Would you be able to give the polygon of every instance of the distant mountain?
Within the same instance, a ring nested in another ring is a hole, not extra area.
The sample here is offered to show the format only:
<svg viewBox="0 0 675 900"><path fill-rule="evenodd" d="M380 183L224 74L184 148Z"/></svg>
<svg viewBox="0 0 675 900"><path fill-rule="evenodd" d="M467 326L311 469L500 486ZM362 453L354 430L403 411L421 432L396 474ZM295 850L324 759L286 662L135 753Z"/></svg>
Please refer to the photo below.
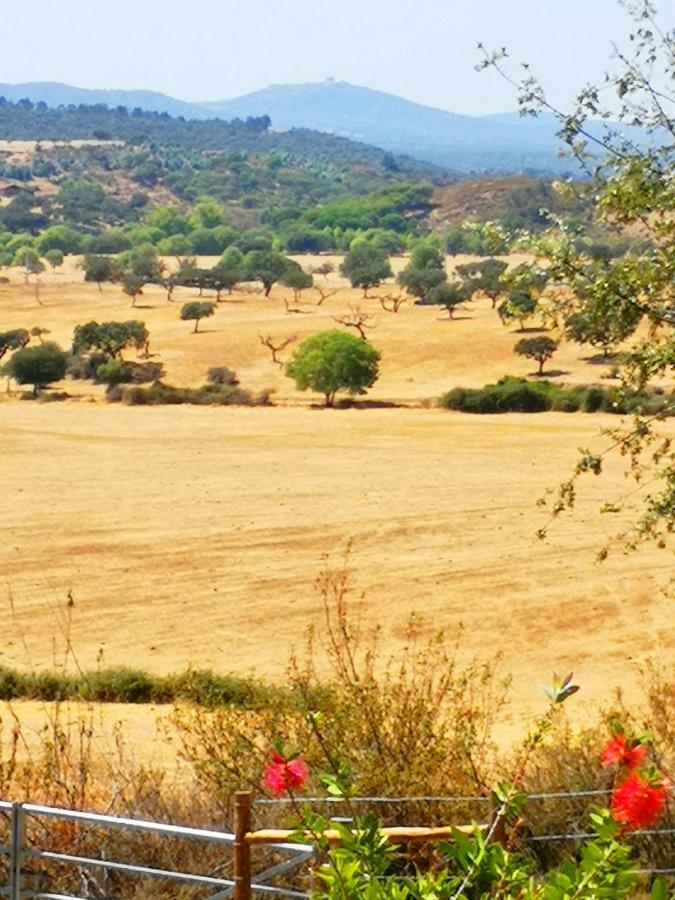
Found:
<svg viewBox="0 0 675 900"><path fill-rule="evenodd" d="M0 95L13 102L26 98L35 103L43 102L52 107L84 104L89 105L102 103L110 107L125 106L129 109L138 108L150 111L166 112L173 116L183 116L187 118L209 118L209 113L204 112L200 105L178 100L158 92L141 90L104 90L79 88L56 82L32 82L16 84L0 83Z"/></svg>
<svg viewBox="0 0 675 900"><path fill-rule="evenodd" d="M0 94L14 101L27 97L35 102L42 101L50 106L104 103L111 107L122 105L131 110L135 107L193 119L221 118L226 120L269 115L275 129L305 128L330 133L465 173L540 174L575 173L575 163L555 155L561 144L555 135L556 123L550 114L526 119L515 113L478 117L459 115L408 101L393 95L336 81L291 85L275 85L235 99L214 102L188 103L151 91L86 90L56 83L0 84Z"/></svg>
<svg viewBox="0 0 675 900"><path fill-rule="evenodd" d="M531 170L535 172L557 172L570 167L569 162L556 160L555 122L551 116L534 120L521 118L517 113L482 117L459 115L408 101L393 95L336 81L297 85L276 85L232 100L201 104L209 113L228 118L252 116L268 113L275 127L288 128L300 126L333 133L464 172L491 171L509 173Z"/></svg>

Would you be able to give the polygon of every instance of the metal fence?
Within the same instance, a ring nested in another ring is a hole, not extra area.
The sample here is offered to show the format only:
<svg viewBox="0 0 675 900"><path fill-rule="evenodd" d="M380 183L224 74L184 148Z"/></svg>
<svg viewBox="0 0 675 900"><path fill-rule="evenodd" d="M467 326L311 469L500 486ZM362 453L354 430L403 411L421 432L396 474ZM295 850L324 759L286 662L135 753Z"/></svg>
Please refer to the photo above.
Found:
<svg viewBox="0 0 675 900"><path fill-rule="evenodd" d="M251 824L246 819L246 809L238 807L235 832L231 833L122 817L89 813L34 804L0 801L0 810L10 817L9 843L0 846L0 852L9 857L9 883L1 892L12 900L27 898L42 898L46 900L87 900L74 894L59 894L32 890L28 887L25 869L28 862L38 860L83 869L102 869L138 877L177 881L211 889L205 900L222 900L232 896L238 900L255 894L285 897L295 900L306 900L306 893L272 885L270 881L309 862L314 853L310 845L286 842L265 842L269 848L288 856L286 860L252 875L250 868L250 849L245 840ZM233 879L144 866L126 862L87 856L78 856L41 849L26 842L28 819L59 820L108 829L116 829L148 835L195 840L230 848L233 860Z"/></svg>
<svg viewBox="0 0 675 900"><path fill-rule="evenodd" d="M31 897L55 900L88 900L75 894L61 894L30 889L27 866L32 861L41 861L74 868L79 872L98 869L141 878L163 879L180 882L209 890L205 900L249 900L252 895L288 897L292 900L307 900L309 893L270 883L280 876L286 876L311 862L314 852L312 846L285 840L290 832L277 830L253 831L251 822L252 798L250 792L239 792L235 798L235 825L233 833L24 803L0 802L0 813L9 818L10 830L8 843L0 846L0 853L8 856L8 885L0 888L0 894L14 900ZM192 840L224 847L231 852L232 878L152 867L106 858L68 854L41 848L27 839L29 820L51 821L58 820L109 830L121 830L138 834ZM482 806L490 800L485 796L465 797L436 796L432 797L371 797L351 798L350 803L360 806L439 802L446 803L473 801ZM394 840L441 840L447 828L402 827L383 830ZM251 850L252 846L264 846L282 855L282 860L254 874L251 869ZM644 835L669 842L673 849L672 867L639 870L651 874L675 875L675 828L649 829ZM588 791L533 794L528 799L532 801L590 799L604 797L609 791ZM595 835L579 830L564 833L531 835L525 839L534 843L589 840ZM338 798L302 798L303 802L326 804L334 810L343 802ZM282 806L286 801L261 799L254 804L261 807Z"/></svg>

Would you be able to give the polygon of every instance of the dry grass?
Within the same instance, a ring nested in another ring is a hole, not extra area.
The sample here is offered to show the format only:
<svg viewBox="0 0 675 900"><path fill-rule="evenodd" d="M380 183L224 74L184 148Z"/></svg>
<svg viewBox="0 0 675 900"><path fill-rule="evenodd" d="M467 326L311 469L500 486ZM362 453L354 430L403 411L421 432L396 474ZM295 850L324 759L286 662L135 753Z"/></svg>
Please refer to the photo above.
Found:
<svg viewBox="0 0 675 900"><path fill-rule="evenodd" d="M451 323L437 309L405 306L395 315L346 288L317 308L315 292L307 292L299 304L308 314L285 314L283 289L275 288L271 299L237 292L195 336L177 313L192 291L178 290L172 305L159 288L147 288L135 311L118 287L85 285L71 260L63 270L43 276L40 306L18 271L0 291L3 328L43 325L66 347L76 324L92 319L142 318L152 334L151 351L164 363L170 383L199 385L211 366L228 365L249 389L276 388L277 409L131 408L105 405L101 390L84 381L64 385L79 401L43 405L14 400L0 404L0 514L3 663L50 667L57 606L71 592L74 599L72 637L83 667L92 667L102 647L106 664L138 666L162 673L193 665L280 678L291 646L319 613L312 584L324 558L353 541L351 564L373 620L383 621L386 644L398 647L411 611L451 633L463 624L462 652L489 660L501 652L503 670L514 675L514 732L537 699L537 684L555 667L574 669L589 701L603 701L616 684L632 685L635 665L649 655L673 656L672 603L660 590L672 572L672 558L654 549L596 564L594 553L620 525L620 517L599 517L599 502L631 490L615 463L602 479L587 480L577 513L558 524L545 544L533 536L543 517L534 504L544 489L567 475L580 445L604 446L596 433L611 417L555 414L471 417L420 406L455 384L479 386L506 373L526 374L532 365L511 352L518 335L500 324L488 301L478 301ZM297 394L260 344L257 334L304 336L326 327L352 303L378 314L371 341L383 352L382 376L368 397L417 408L328 411L310 409L312 397ZM552 364L571 383L596 381L605 368L581 359L589 354L575 345L564 345Z"/></svg>

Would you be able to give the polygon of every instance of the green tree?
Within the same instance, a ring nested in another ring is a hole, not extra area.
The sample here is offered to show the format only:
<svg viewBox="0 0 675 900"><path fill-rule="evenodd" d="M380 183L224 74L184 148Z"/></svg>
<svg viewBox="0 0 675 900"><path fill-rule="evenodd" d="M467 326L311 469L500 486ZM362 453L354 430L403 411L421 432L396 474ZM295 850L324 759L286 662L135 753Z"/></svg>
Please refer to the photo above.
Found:
<svg viewBox="0 0 675 900"><path fill-rule="evenodd" d="M56 202L60 205L64 219L77 224L90 224L102 218L102 212L106 204L106 193L99 184L83 179L76 179L63 183L56 198Z"/></svg>
<svg viewBox="0 0 675 900"><path fill-rule="evenodd" d="M399 282L412 296L417 297L421 303L434 302L427 300L431 291L446 281L445 262L438 239L433 235L428 238L422 239L414 245L410 260L398 277Z"/></svg>
<svg viewBox="0 0 675 900"><path fill-rule="evenodd" d="M643 245L615 259L596 259L586 251L573 222L560 218L543 235L530 238L530 250L546 262L550 279L558 288L552 302L556 316L564 323L583 311L590 297L608 323L607 332L614 328L613 320L626 320L628 329L635 317L649 326L622 354L620 377L626 390L644 390L656 379L671 379L665 393L672 395L675 366L675 221L671 212L675 206L673 140L675 136L675 98L672 87L675 34L662 26L651 0L638 0L625 6L634 23L627 41L615 52L615 61L601 89L592 83L581 90L572 109L566 113L550 102L542 85L531 72L523 78L510 74L505 51L486 53L481 68L494 67L516 87L523 114L551 113L559 122L559 136L589 179L591 196L596 197L595 219L612 229L637 232L647 239ZM664 547L675 530L675 448L660 431L659 418L639 416L622 430L615 430L612 446L630 458L632 471L639 471L641 484L653 484L643 494L644 507L628 545L650 536ZM586 452L551 504L553 517L574 504L576 481L582 472L601 472L604 456ZM610 121L604 129L588 119ZM627 141L623 124L635 129Z"/></svg>
<svg viewBox="0 0 675 900"><path fill-rule="evenodd" d="M40 344L44 344L44 336L50 333L50 329L43 327L35 326L30 329L30 337L37 337Z"/></svg>
<svg viewBox="0 0 675 900"><path fill-rule="evenodd" d="M149 335L144 323L137 320L129 320L122 322L107 322L99 323L95 321L91 321L83 325L78 325L75 329L73 339L73 354L82 353L90 350L97 349L112 357L119 357L125 348L132 346L140 350L146 345L149 339Z"/></svg>
<svg viewBox="0 0 675 900"><path fill-rule="evenodd" d="M120 264L115 260L107 256L91 254L85 256L82 265L84 272L84 278L86 282L92 282L97 284L100 292L102 290L102 282L115 282L121 277Z"/></svg>
<svg viewBox="0 0 675 900"><path fill-rule="evenodd" d="M193 230L198 229L212 229L225 223L225 212L221 204L213 198L207 197L201 197L195 204L189 216L189 222Z"/></svg>
<svg viewBox="0 0 675 900"><path fill-rule="evenodd" d="M107 385L108 390L120 384L131 381L131 373L129 367L119 359L111 358L104 363L98 366L96 370L96 377L99 382Z"/></svg>
<svg viewBox="0 0 675 900"><path fill-rule="evenodd" d="M150 243L145 242L136 245L115 259L116 266L123 271L142 279L144 283L159 283L165 268L164 264L159 257L156 247Z"/></svg>
<svg viewBox="0 0 675 900"><path fill-rule="evenodd" d="M44 255L45 259L54 270L62 265L64 261L64 255L61 250L54 248L46 251Z"/></svg>
<svg viewBox="0 0 675 900"><path fill-rule="evenodd" d="M354 394L361 394L375 383L379 373L380 354L370 344L356 336L334 329L315 334L301 343L284 369L286 374L295 380L296 386L299 390L311 389L324 395L326 407L333 406L337 392L342 390Z"/></svg>
<svg viewBox="0 0 675 900"><path fill-rule="evenodd" d="M296 267L289 267L280 280L281 284L292 289L294 293L294 298L297 301L301 292L313 286L313 279L312 274L305 272L300 266Z"/></svg>
<svg viewBox="0 0 675 900"><path fill-rule="evenodd" d="M603 357L608 358L613 349L633 334L643 316L640 310L631 304L626 304L624 308L617 307L609 311L592 298L582 303L577 312L571 312L565 317L564 326L566 338L576 342L602 348Z"/></svg>
<svg viewBox="0 0 675 900"><path fill-rule="evenodd" d="M384 280L392 276L391 266L387 254L364 239L360 239L353 242L340 268L341 273L348 278L352 286L362 288L365 298L368 294L368 290L379 285Z"/></svg>
<svg viewBox="0 0 675 900"><path fill-rule="evenodd" d="M66 354L61 351L57 344L50 343L35 347L27 347L14 353L8 362L7 370L11 377L20 384L29 384L33 386L33 394L37 395L40 390L47 386L64 378L66 371Z"/></svg>
<svg viewBox="0 0 675 900"><path fill-rule="evenodd" d="M122 292L132 298L132 307L136 306L136 298L143 293L143 289L147 280L145 276L137 274L132 271L126 271L121 278Z"/></svg>
<svg viewBox="0 0 675 900"><path fill-rule="evenodd" d="M151 210L145 218L146 223L152 228L156 228L160 230L166 238L178 235L187 235L191 229L191 225L189 221L180 211L176 206L170 205L160 205Z"/></svg>
<svg viewBox="0 0 675 900"><path fill-rule="evenodd" d="M46 258L47 251L56 250L60 251L63 255L80 253L82 249L83 239L81 234L69 226L63 225L55 225L43 231L36 242L36 248L40 254Z"/></svg>
<svg viewBox="0 0 675 900"><path fill-rule="evenodd" d="M195 324L193 333L198 333L198 326L201 319L212 316L215 311L215 305L210 302L191 302L183 305L180 312L180 318L183 320L194 320Z"/></svg>
<svg viewBox="0 0 675 900"><path fill-rule="evenodd" d="M511 289L503 301L498 308L498 313L503 323L506 324L516 319L519 323L519 331L524 330L526 320L535 313L538 307L538 303L529 290L523 289Z"/></svg>
<svg viewBox="0 0 675 900"><path fill-rule="evenodd" d="M265 297L269 296L273 285L282 279L288 270L290 261L287 257L277 251L269 250L252 250L245 255L242 264L242 279L249 280L258 280L263 284Z"/></svg>
<svg viewBox="0 0 675 900"><path fill-rule="evenodd" d="M491 257L485 260L456 266L456 272L470 284L473 292L481 292L490 299L494 310L498 298L504 289L502 278L508 267L506 262Z"/></svg>
<svg viewBox="0 0 675 900"><path fill-rule="evenodd" d="M439 305L443 307L447 310L449 318L453 318L455 309L470 299L472 295L471 287L466 283L459 281L448 282L444 281L431 288L426 297L426 303Z"/></svg>
<svg viewBox="0 0 675 900"><path fill-rule="evenodd" d="M539 364L538 375L543 374L543 367L546 361L553 356L558 346L556 341L549 337L545 336L538 336L530 338L524 338L518 341L514 348L514 352L519 355L536 360Z"/></svg>
<svg viewBox="0 0 675 900"><path fill-rule="evenodd" d="M217 302L220 302L222 291L227 290L230 294L240 279L240 270L237 268L229 268L219 263L210 270L208 281L210 287L216 291Z"/></svg>
<svg viewBox="0 0 675 900"><path fill-rule="evenodd" d="M0 332L0 358L1 360L8 351L22 349L30 342L30 335L27 329L16 329L4 332Z"/></svg>

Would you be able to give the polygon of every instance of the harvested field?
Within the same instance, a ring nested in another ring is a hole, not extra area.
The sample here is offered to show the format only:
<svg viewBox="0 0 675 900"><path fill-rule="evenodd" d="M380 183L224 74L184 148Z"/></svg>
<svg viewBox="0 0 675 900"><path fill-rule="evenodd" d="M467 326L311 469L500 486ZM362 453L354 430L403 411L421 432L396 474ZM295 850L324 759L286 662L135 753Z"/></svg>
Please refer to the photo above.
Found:
<svg viewBox="0 0 675 900"><path fill-rule="evenodd" d="M595 553L629 513L601 517L599 504L633 490L615 459L603 477L583 480L578 509L557 524L543 543L534 534L546 519L535 500L569 473L580 446L603 447L600 427L618 424L614 417L556 414L473 417L422 405L455 384L479 385L505 374L526 374L532 366L510 352L518 335L500 324L488 301L478 301L455 321L441 321L439 309L405 307L395 316L346 288L317 309L311 291L300 300L307 313L286 313L279 288L271 299L236 293L195 336L177 312L192 292L177 290L175 304L167 303L160 289L148 287L134 312L117 287L82 285L71 267L44 278L40 304L15 273L12 284L0 286L2 327L43 325L66 347L74 325L92 319L142 317L152 334L152 347L172 384L200 384L209 366L230 365L248 389L274 388L279 406L267 408L130 407L106 404L90 382L66 382L64 388L81 399L47 404L11 400L0 404L0 626L5 636L0 662L12 666L51 667L67 594L73 596L71 638L81 666L93 667L102 648L104 663L167 672L190 666L282 678L290 648L321 615L314 579L328 559L338 565L348 541L355 590L364 593L368 621L382 624L384 641L395 651L411 613L421 616L428 632L443 627L453 638L462 625L461 652L494 661L514 676L514 693L523 714L539 701L537 687L555 669L573 669L589 701L602 701L618 684L631 689L640 659L673 655L672 602L661 590L672 573L672 555L651 547L596 564ZM352 302L380 312L371 340L383 353L382 376L368 398L405 406L327 411L311 407L311 397L297 394L258 342L258 333L305 335L328 326ZM595 381L606 368L585 360L585 349L566 344L550 364L572 383Z"/></svg>

